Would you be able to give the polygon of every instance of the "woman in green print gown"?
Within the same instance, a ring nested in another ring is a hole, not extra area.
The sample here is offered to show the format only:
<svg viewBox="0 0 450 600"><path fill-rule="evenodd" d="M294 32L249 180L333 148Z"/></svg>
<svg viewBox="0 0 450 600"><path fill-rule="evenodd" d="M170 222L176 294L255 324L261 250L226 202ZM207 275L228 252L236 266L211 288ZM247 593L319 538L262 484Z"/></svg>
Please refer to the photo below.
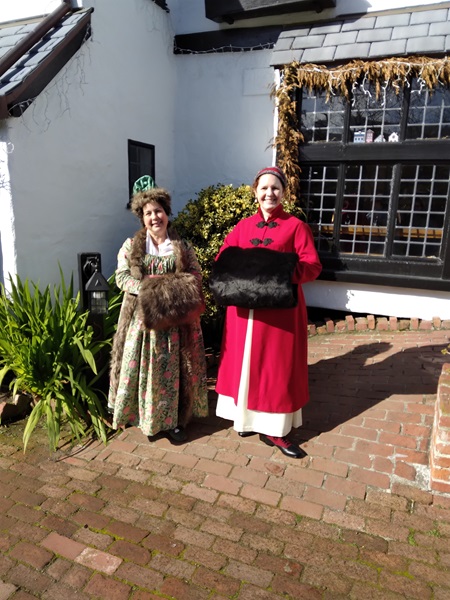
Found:
<svg viewBox="0 0 450 600"><path fill-rule="evenodd" d="M200 323L200 307L186 319L188 308L181 301L184 289L178 279L175 285L167 275L175 273L181 274L201 290L201 272L194 250L187 241L181 240L169 222L171 199L167 191L156 187L149 176L144 176L135 185L131 208L141 221L143 228L125 241L119 252L115 283L125 293L114 341L111 360L111 378L108 407L113 414L113 428L128 424L138 426L148 437L164 431L172 442L184 442L187 438L185 428L192 416L203 417L208 415L205 354ZM145 326L142 313L143 297L146 301L144 305L153 318L162 317L159 313L165 302L167 286L177 285L179 321L188 323L155 328ZM153 297L148 291L148 285L152 286Z"/></svg>

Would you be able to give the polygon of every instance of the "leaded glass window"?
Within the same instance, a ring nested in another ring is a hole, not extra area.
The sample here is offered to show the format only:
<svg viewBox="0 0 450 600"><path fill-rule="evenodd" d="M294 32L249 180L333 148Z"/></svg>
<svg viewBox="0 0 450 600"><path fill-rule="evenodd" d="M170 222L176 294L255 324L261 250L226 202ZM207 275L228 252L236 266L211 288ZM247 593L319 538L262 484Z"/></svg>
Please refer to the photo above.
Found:
<svg viewBox="0 0 450 600"><path fill-rule="evenodd" d="M298 97L299 116L305 143L300 146L301 175L300 193L307 220L311 226L324 264L347 273L354 270L372 275L375 271L403 275L411 280L417 275L424 278L450 279L450 197L450 90L442 85L431 91L419 79L412 79L404 88L391 84L381 88L378 96L371 82L363 81L349 89L348 99L335 93L327 102L326 92L319 90L302 90Z"/></svg>

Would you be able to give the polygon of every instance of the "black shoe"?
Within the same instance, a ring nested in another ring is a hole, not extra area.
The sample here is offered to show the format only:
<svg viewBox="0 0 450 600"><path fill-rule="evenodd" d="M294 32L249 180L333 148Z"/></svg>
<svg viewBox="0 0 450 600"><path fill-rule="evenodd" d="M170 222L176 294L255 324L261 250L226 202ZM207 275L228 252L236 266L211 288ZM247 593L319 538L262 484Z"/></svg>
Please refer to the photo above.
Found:
<svg viewBox="0 0 450 600"><path fill-rule="evenodd" d="M166 433L170 440L179 443L185 442L187 440L187 436L186 432L184 428L180 426L178 426L173 429L166 431Z"/></svg>
<svg viewBox="0 0 450 600"><path fill-rule="evenodd" d="M247 431L243 432L238 432L238 434L239 436L244 438L247 437L254 435L255 435L255 432Z"/></svg>
<svg viewBox="0 0 450 600"><path fill-rule="evenodd" d="M291 443L286 437L268 436L260 433L260 440L266 444L270 446L274 446L280 449L281 452L285 455L292 458L303 458L307 456L307 453L300 448Z"/></svg>

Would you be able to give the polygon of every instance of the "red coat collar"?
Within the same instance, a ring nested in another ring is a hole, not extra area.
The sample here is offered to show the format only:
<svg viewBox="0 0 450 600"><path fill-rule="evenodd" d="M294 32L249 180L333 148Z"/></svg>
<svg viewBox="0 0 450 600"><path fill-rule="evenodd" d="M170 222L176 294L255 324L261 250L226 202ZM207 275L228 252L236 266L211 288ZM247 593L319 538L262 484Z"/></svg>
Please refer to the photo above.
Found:
<svg viewBox="0 0 450 600"><path fill-rule="evenodd" d="M270 222L280 217L284 212L284 210L282 204L279 204L270 215L268 219L267 218L267 222ZM258 213L263 220L265 220L262 212L260 207L258 207Z"/></svg>

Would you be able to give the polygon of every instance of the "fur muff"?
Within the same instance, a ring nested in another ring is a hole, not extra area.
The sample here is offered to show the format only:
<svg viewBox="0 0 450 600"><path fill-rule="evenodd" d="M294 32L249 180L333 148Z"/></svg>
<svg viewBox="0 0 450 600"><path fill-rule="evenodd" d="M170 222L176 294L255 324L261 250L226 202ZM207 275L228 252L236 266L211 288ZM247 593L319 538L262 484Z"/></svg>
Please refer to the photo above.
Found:
<svg viewBox="0 0 450 600"><path fill-rule="evenodd" d="M218 305L248 308L291 308L297 305L297 286L292 283L293 276L298 259L297 253L283 252L262 248L249 248L245 249L231 245L223 251L213 265L209 285L215 300Z"/></svg>
<svg viewBox="0 0 450 600"><path fill-rule="evenodd" d="M147 278L142 281L138 297L138 302L142 320L146 328L159 330L191 323L205 311L205 305L201 289L197 278L189 273L170 273L162 276L156 276Z"/></svg>

